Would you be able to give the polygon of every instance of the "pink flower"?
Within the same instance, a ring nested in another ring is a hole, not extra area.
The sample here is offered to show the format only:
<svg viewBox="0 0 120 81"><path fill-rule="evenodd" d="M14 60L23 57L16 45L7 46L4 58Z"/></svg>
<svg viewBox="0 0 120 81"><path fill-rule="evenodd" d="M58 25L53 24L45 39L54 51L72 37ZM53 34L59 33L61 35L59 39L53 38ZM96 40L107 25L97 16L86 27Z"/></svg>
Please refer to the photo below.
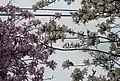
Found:
<svg viewBox="0 0 120 81"><path fill-rule="evenodd" d="M56 18L60 19L62 14L58 12L56 12L55 15L55 19L58 19Z"/></svg>
<svg viewBox="0 0 120 81"><path fill-rule="evenodd" d="M53 59L52 61L50 61L46 62L46 66L52 69L53 71L56 67L57 63L56 62L55 63Z"/></svg>

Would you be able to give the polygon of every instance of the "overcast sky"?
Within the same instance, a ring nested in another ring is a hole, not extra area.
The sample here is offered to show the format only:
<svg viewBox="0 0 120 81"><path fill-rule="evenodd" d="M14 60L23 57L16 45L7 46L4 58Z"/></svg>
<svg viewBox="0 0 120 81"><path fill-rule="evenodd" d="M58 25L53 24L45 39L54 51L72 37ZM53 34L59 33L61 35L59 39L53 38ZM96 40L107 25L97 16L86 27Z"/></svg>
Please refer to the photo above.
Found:
<svg viewBox="0 0 120 81"><path fill-rule="evenodd" d="M63 70L61 66L64 60L70 60L74 62L76 64L82 64L82 61L85 59L89 58L90 56L87 54L80 51L68 52L56 51L56 53L52 55L50 59L54 59L58 64L56 69L55 71L47 70L45 74L45 78L48 78L52 76L53 74L54 78L50 81L70 81L71 79L70 80L70 75L74 68L70 68L69 70L65 69L67 70ZM71 17L67 18L63 18L65 17L61 18L58 22L58 24L61 23L59 24L64 24L71 28L72 28L77 31L78 30L84 30L89 29L93 31L97 29L94 28L95 22L93 21L92 20L89 24L85 25L81 24L79 25L75 25L73 22ZM71 9L78 9L80 6L80 0L76 0L74 3L69 6L63 1L65 0L60 0L60 2L56 2L55 4L51 4L50 6L44 8L56 8ZM13 0L12 4L16 5L20 7L30 7L38 0ZM49 21L50 17L36 17L38 18L43 22ZM7 4L8 0L0 0L0 6L3 5ZM37 11L37 13L43 13L41 14L45 13L54 14L54 12L48 11ZM58 47L61 47L63 43L61 41L57 41L56 45L54 46ZM99 74L100 73L104 73L102 69L102 71L100 70L99 69L97 73ZM69 12L62 12L62 14L69 14Z"/></svg>

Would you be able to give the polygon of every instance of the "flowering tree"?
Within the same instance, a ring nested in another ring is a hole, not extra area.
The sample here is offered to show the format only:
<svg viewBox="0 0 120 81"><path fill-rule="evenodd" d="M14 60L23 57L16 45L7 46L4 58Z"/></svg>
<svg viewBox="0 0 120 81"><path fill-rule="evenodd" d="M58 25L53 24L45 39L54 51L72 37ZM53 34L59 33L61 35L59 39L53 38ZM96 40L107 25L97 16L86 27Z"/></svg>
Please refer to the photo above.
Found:
<svg viewBox="0 0 120 81"><path fill-rule="evenodd" d="M6 13L8 16L4 21L1 17L0 22L0 47L1 45L0 52L0 81L30 81L28 80L37 81L42 81L45 79L44 76L45 67L50 67L53 71L56 67L57 63L53 61L55 60L50 61L49 58L55 50L67 51L82 50L83 52L87 52L91 55L92 59L84 60L84 65L77 65L80 66L88 66L88 67L81 70L79 68L75 68L73 72L72 74L71 72L71 77L73 81L83 81L84 77L88 77L87 81L119 81L120 79L120 63L119 65L120 51L119 24L116 24L115 20L120 17L119 16L119 1L117 0L82 0L81 3L81 7L78 11L74 12L70 12L71 16L72 17L75 24L79 24L81 22L85 24L86 24L90 21L96 19L101 18L101 17L106 19L106 21L98 24L96 26L99 30L95 32L91 32L90 30L84 31L79 30L81 31L76 32L65 25L57 25L56 20L56 19L60 19L62 14L56 12L54 18L49 21L50 22L43 23L39 20L35 18L35 15L28 11L12 5L11 6L9 2L6 6L0 6L0 12L2 13ZM99 76L100 77L95 76L96 71L92 69L93 73L91 75L87 75L88 73L87 68L92 65L99 66L108 71L108 75L107 76L103 75ZM63 45L63 48L59 48L53 47L52 43L56 43L56 41L60 39L64 42L64 40L68 38L67 37L66 33L74 35L72 39L79 39L79 42L77 43L72 42L68 42ZM55 2L56 0L42 0L33 5L33 10L35 11L40 8L42 8L51 4ZM63 62L62 66L64 69L69 67L76 66L73 62L67 60ZM105 43L109 44L108 46L109 50L104 51L100 49L99 48L100 45ZM74 0L65 0L69 6L73 1L74 3ZM113 29L118 29L116 30Z"/></svg>
<svg viewBox="0 0 120 81"><path fill-rule="evenodd" d="M83 66L92 66L90 65L100 66L104 69L108 71L108 75L106 76L102 75L99 77L95 76L96 71L94 70L93 69L93 74L88 76L88 81L119 81L120 79L120 66L119 62L120 54L120 42L119 31L120 33L119 26L120 25L117 21L116 23L116 19L119 19L120 15L120 1L118 0L82 0L81 3L81 8L79 8L79 10L75 12L70 12L71 15L75 24L79 24L82 23L86 24L90 21L92 20L96 20L100 18L103 18L107 21L96 24L96 26L98 30L94 32L89 31L91 30L81 31L81 30L77 32L64 25L62 26L64 26L62 30L59 25L55 27L51 30L46 31L48 32L52 31L50 37L54 42L61 38L64 43L64 39L67 39L66 33L72 34L73 36L74 37L70 39L79 39L79 42L77 43L72 42L68 42L63 45L63 49L53 47L54 49L63 51L67 51L82 50L83 52L87 52L94 58L92 59L84 60L84 62L82 62L86 65L80 65ZM79 68L75 68L75 69L71 75L73 81L83 81L83 80L87 73L87 68L83 69L82 72ZM63 62L62 66L64 69L73 66L75 66L74 63L68 60L67 60ZM108 46L109 50L104 51L99 48L100 45L104 45L105 44L109 44ZM73 0L64 0L68 5L72 4L70 3L75 1ZM38 4L36 4L36 8L34 4L33 9L38 9L42 7ZM60 32L63 34L59 35L59 33ZM51 33L48 33L48 34L49 35ZM55 3L56 0L54 0ZM77 36L77 37L74 36L78 35ZM46 27L47 29L47 26ZM52 26L51 27L52 29Z"/></svg>
<svg viewBox="0 0 120 81"><path fill-rule="evenodd" d="M50 44L47 40L46 40L44 36L41 36L41 34L38 30L38 26L42 25L41 24L41 21L36 19L35 18L34 14L31 13L26 10L23 10L18 7L9 4L9 3L5 6L0 6L0 11L1 13L5 13L10 16L8 16L4 21L1 17L0 22L0 81L31 81L29 80L36 81L42 81L46 78L42 77L44 76L45 67L48 67L54 70L56 66L54 65L58 64L54 62L54 60L49 61L49 57L54 51L55 50L47 46ZM21 23L20 24L20 25L17 24ZM18 14L20 15L15 15ZM28 21L25 21L26 20ZM24 24L21 24L22 23Z"/></svg>

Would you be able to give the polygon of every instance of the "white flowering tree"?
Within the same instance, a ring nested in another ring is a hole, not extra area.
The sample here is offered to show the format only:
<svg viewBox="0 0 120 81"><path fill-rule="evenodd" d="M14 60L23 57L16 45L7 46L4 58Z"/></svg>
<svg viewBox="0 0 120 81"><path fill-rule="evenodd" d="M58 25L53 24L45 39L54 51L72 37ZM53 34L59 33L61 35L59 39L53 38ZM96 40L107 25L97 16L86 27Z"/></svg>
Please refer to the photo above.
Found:
<svg viewBox="0 0 120 81"><path fill-rule="evenodd" d="M96 24L97 30L98 31L92 32L89 30L84 31L78 30L80 31L76 32L63 24L61 27L55 23L55 25L54 24L50 26L49 26L51 24L49 24L45 27L49 29L50 30L46 30L48 37L48 39L51 43L52 45L52 42L56 42L58 39L62 39L63 43L65 39L67 39L66 33L71 34L77 39L79 39L79 43L69 42L68 42L63 45L63 49L52 47L53 48L56 50L67 51L81 50L84 52L86 52L92 56L93 58L92 60L88 59L89 60L84 60L84 65L77 65L80 66L88 66L88 67L92 65L99 66L108 71L108 75L102 75L99 77L95 76L96 71L95 70L91 70L93 71L93 74L89 75L87 80L90 81L119 81L120 79L120 65L119 61L120 55L120 40L119 31L120 33L119 26L120 26L119 22L116 22L116 19L119 19L120 15L120 1L118 0L81 0L81 8L77 9L79 10L75 12L70 12L72 18L74 23L77 24L83 23L86 24L90 21L92 20L96 20L100 18L104 18L105 20L106 21ZM83 81L87 73L87 68L83 69L82 72L79 68L75 68L75 69L71 75L73 81ZM62 66L64 69L67 68L69 69L69 67L76 66L74 63L69 60L67 60L63 62ZM109 50L104 51L100 49L99 50L99 46L104 44L104 45L108 44L108 46ZM36 10L40 8L44 8L39 4L38 3L35 5L33 5L33 9ZM75 1L73 0L63 0L69 5L73 2ZM54 16L56 17L56 18L61 16L62 15L58 14ZM54 2L57 0L53 0ZM74 36L78 35L77 36L77 37ZM55 20L53 21L55 22Z"/></svg>
<svg viewBox="0 0 120 81"><path fill-rule="evenodd" d="M28 80L37 81L41 81L46 80L48 79L44 78L44 73L45 67L50 67L53 71L56 67L57 62L52 61L54 60L49 61L49 57L55 50L68 51L80 50L84 52L86 52L91 55L92 59L85 60L83 61L84 65L76 65L72 62L69 60L64 61L62 65L63 69L73 67L80 67L78 66L86 67L82 70L78 68L75 68L70 77L71 77L73 81L84 81L84 78L87 77L87 81L119 81L120 79L120 65L119 61L120 55L120 42L119 31L120 33L119 26L120 24L115 21L120 17L120 13L119 9L120 5L120 1L118 0L82 0L80 6L81 4L81 8L77 9L79 10L75 12L70 12L72 18L74 23L77 24L83 23L86 24L90 21L92 20L96 20L100 18L105 18L106 20L105 22L99 23L96 26L98 30L94 32L89 31L91 30L82 31L80 30L77 32L65 25L58 25L56 21L56 19L60 19L62 15L61 13L55 13L54 18L49 21L49 22L44 23L43 24L41 20L35 19L35 15L29 12L28 11L12 5L11 6L9 2L6 6L0 6L0 12L2 13L6 13L8 16L6 20L0 20L0 47L1 45L0 52L0 81L30 81ZM67 37L66 32L67 34L71 34L73 35L73 39L79 39L79 42L68 42L63 45L63 48L59 48L53 47L52 43L56 43L56 41L60 39L61 39L63 43L64 41ZM93 73L88 75L88 68L92 65L99 66L108 71L107 75L105 75L95 76L96 72L96 70L92 70ZM41 0L32 6L32 7L35 12L38 9L43 8L57 1L55 0ZM108 46L109 50L104 51L98 48L101 44L107 44L105 43L109 44ZM75 1L73 0L63 0L69 5L73 2ZM18 25L19 21L20 22L24 23L19 26ZM24 19L28 19L28 21L24 21ZM52 78L48 78L49 81Z"/></svg>

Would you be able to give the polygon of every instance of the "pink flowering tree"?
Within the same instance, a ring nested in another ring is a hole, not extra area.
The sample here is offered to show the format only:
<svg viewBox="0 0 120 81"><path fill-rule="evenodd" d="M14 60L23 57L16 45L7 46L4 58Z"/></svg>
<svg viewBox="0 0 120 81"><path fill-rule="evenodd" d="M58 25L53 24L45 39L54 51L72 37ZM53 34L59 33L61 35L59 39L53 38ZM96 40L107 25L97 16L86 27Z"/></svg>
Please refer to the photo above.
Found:
<svg viewBox="0 0 120 81"><path fill-rule="evenodd" d="M49 58L52 54L54 51L54 49L50 47L51 45L51 43L46 39L45 39L44 35L41 34L43 33L37 30L41 29L37 27L41 25L41 21L35 18L34 14L26 10L23 10L18 7L12 5L11 6L9 2L6 6L0 6L0 11L2 14L6 14L8 15L7 18L2 19L1 17L0 20L0 81L38 81L42 81L48 78L44 78L44 75L45 67L51 68L53 71L56 67L56 65L57 63L53 61L55 60L49 60ZM41 31L45 31L44 29ZM50 77L47 79L51 79ZM52 22L53 21L49 22L52 23ZM20 22L20 26L19 24Z"/></svg>

